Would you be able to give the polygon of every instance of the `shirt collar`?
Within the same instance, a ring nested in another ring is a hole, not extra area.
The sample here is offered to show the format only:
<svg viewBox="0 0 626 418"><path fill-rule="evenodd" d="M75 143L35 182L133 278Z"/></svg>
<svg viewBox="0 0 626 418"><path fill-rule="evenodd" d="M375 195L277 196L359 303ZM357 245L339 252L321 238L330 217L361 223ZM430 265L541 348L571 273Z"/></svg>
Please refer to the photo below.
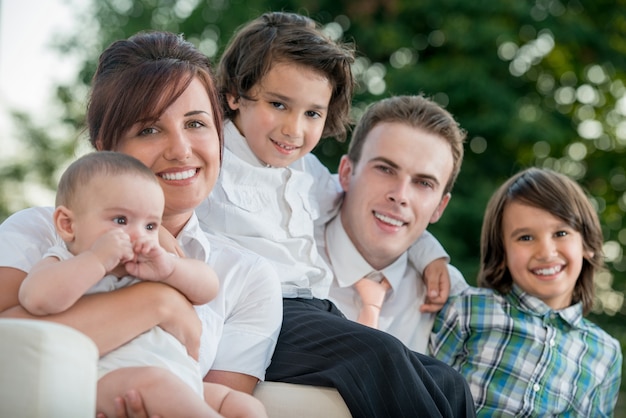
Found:
<svg viewBox="0 0 626 418"><path fill-rule="evenodd" d="M245 162L255 167L267 167L267 165L257 158L247 142L246 138L241 134L235 124L230 120L226 120L224 126L224 134L225 142L224 146L236 156Z"/></svg>
<svg viewBox="0 0 626 418"><path fill-rule="evenodd" d="M195 212L194 213L177 237L178 242L187 257L207 261L210 253L210 244L206 234L201 228L197 216Z"/></svg>
<svg viewBox="0 0 626 418"><path fill-rule="evenodd" d="M514 283L511 290L507 296L507 298L511 298L517 302L516 304L526 311L537 316L558 316L572 327L579 327L583 319L582 308L582 303L580 302L560 310L554 310L546 304L540 299L527 293Z"/></svg>
<svg viewBox="0 0 626 418"><path fill-rule="evenodd" d="M335 276L340 287L349 287L374 270L358 251L347 234L341 222L341 212L336 217L327 224L326 228L325 237L327 254ZM408 258L405 251L396 261L385 268L381 271L394 289L398 288L401 281L408 266Z"/></svg>

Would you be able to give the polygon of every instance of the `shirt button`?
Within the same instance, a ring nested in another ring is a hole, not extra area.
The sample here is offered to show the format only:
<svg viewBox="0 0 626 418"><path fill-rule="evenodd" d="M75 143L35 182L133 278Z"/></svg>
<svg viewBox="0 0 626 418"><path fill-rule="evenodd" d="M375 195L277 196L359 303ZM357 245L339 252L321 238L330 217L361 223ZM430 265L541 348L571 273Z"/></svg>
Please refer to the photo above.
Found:
<svg viewBox="0 0 626 418"><path fill-rule="evenodd" d="M533 389L536 393L537 392L540 390L540 385L536 383L533 385Z"/></svg>
<svg viewBox="0 0 626 418"><path fill-rule="evenodd" d="M554 339L551 339L549 342L550 347L554 347L555 346L555 342Z"/></svg>

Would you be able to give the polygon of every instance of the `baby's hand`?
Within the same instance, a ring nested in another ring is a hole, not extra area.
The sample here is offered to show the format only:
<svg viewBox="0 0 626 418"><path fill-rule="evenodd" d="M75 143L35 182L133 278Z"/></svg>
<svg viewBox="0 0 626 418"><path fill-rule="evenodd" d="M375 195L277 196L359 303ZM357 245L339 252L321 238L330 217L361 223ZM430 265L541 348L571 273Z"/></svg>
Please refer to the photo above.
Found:
<svg viewBox="0 0 626 418"><path fill-rule="evenodd" d="M143 280L154 281L164 281L170 276L174 269L174 256L166 252L154 238L140 238L133 244L134 258L125 263L126 272L131 275Z"/></svg>
<svg viewBox="0 0 626 418"><path fill-rule="evenodd" d="M120 264L132 260L135 256L129 235L119 228L115 228L105 233L96 240L92 245L90 250L100 261L104 267L108 274Z"/></svg>

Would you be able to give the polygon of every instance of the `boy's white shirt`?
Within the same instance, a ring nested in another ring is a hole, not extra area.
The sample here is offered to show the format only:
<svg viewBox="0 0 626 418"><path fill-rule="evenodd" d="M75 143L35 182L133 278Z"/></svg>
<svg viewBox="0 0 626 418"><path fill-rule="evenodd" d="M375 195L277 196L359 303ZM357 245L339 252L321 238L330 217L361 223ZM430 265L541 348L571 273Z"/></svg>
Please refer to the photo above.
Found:
<svg viewBox="0 0 626 418"><path fill-rule="evenodd" d="M328 221L334 217L340 205L343 192L336 178L312 153L284 168L268 167L256 157L243 137L231 121L226 121L224 129L225 143L222 168L218 182L210 196L196 210L202 228L229 237L243 246L267 258L274 266L280 277L284 298L327 298L333 277L331 269L320 253L315 239ZM425 234L420 245L413 245L408 252L409 259L420 273L433 260L448 256L437 240L430 234Z"/></svg>

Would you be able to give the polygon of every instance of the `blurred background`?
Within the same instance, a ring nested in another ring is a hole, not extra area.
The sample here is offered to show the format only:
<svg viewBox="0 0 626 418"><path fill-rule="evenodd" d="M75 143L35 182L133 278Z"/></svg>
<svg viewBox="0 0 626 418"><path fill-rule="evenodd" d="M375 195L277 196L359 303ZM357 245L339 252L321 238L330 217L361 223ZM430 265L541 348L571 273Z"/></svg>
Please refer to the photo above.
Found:
<svg viewBox="0 0 626 418"><path fill-rule="evenodd" d="M146 29L162 29L182 33L216 62L226 42L238 26L266 11L283 10L304 13L321 23L329 35L355 43L359 56L353 68L359 83L352 113L356 121L367 103L390 95L425 93L447 108L468 132L465 161L444 217L430 228L470 283L474 283L478 269L479 239L482 217L489 196L507 177L528 166L550 167L576 179L588 193L602 221L608 270L596 277L596 302L591 319L626 345L624 294L626 287L626 152L626 0L311 0L289 1L235 0L0 0L0 222L14 211L31 205L52 204L57 178L71 159L89 150L83 124L89 84L99 53L113 41ZM326 137L313 152L333 171L348 145ZM626 389L623 385L616 417L626 417Z"/></svg>

